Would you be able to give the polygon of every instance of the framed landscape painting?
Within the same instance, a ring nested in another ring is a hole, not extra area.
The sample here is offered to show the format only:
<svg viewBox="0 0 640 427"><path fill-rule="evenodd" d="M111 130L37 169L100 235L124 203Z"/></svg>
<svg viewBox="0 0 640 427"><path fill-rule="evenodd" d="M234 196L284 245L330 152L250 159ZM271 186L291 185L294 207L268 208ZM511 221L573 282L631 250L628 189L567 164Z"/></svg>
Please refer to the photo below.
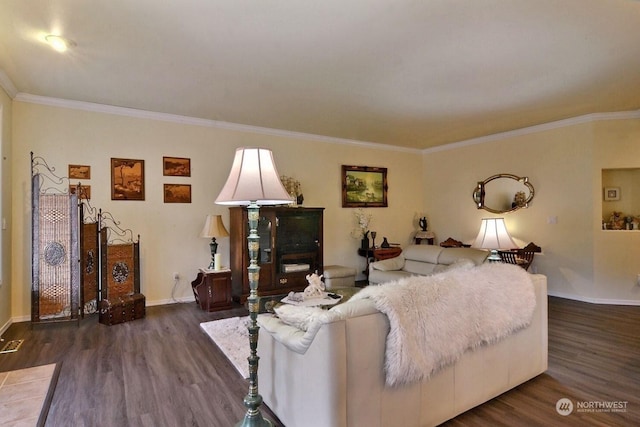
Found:
<svg viewBox="0 0 640 427"><path fill-rule="evenodd" d="M191 176L190 169L190 158L168 157L163 157L163 176L176 176L189 177Z"/></svg>
<svg viewBox="0 0 640 427"><path fill-rule="evenodd" d="M144 160L127 159L117 158L111 158L111 200L145 200L144 165Z"/></svg>
<svg viewBox="0 0 640 427"><path fill-rule="evenodd" d="M187 184L164 184L164 203L191 203L191 185Z"/></svg>
<svg viewBox="0 0 640 427"><path fill-rule="evenodd" d="M387 180L387 168L363 166L352 166L342 165L342 207L388 207L387 194L388 189Z"/></svg>
<svg viewBox="0 0 640 427"><path fill-rule="evenodd" d="M76 165L68 164L68 175L70 179L85 179L87 180L91 178L91 167L88 165Z"/></svg>

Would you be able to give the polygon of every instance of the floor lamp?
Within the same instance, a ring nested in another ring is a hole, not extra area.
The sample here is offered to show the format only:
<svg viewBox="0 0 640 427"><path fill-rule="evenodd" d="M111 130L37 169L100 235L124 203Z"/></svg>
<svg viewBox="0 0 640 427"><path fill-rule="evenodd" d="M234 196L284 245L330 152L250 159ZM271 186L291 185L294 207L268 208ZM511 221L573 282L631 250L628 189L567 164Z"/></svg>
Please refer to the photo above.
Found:
<svg viewBox="0 0 640 427"><path fill-rule="evenodd" d="M262 417L259 408L262 402L262 398L258 392L258 361L257 350L259 326L257 324L257 317L259 310L258 288L260 267L257 262L259 251L259 237L257 232L259 216L259 205L290 204L292 201L281 182L270 150L258 148L238 148L228 178L215 203L225 205L247 206L249 227L248 244L248 249L250 260L248 271L250 293L247 301L250 318L248 328L249 336L250 354L248 358L249 368L249 391L244 400L247 411L243 420L239 422L236 426L272 426L271 421Z"/></svg>

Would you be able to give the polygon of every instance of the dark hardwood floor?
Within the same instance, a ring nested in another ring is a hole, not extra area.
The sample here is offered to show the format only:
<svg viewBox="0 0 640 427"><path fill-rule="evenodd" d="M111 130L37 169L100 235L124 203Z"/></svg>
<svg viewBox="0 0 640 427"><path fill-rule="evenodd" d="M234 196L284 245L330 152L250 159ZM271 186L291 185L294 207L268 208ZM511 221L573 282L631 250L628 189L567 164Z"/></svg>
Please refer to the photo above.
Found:
<svg viewBox="0 0 640 427"><path fill-rule="evenodd" d="M29 322L13 324L4 335L4 339L25 339L19 352L0 356L0 372L55 362L63 362L46 426L215 426L232 426L243 417L245 410L242 401L248 386L220 351L199 328L200 322L247 314L241 307L219 313L206 313L191 303L147 308L147 318L110 327L98 324L95 315L84 320L79 324L39 325L32 328ZM640 425L640 307L595 305L556 298L549 298L549 368L546 373L446 423L451 426L623 426ZM624 401L625 412L578 412L578 402L594 405ZM574 404L574 412L567 416L560 416L554 407L560 398L570 398ZM264 405L263 414L281 425Z"/></svg>

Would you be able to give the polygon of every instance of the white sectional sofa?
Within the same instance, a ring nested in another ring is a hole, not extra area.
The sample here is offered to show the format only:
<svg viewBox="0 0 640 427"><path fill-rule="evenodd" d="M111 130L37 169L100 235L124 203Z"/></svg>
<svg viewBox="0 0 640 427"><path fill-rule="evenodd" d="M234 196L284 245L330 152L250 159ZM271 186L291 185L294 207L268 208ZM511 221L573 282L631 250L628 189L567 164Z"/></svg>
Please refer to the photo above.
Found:
<svg viewBox="0 0 640 427"><path fill-rule="evenodd" d="M544 275L531 275L536 302L530 325L495 343L466 351L456 362L433 374L430 378L413 383L397 386L386 386L385 369L385 345L390 326L389 318L377 309L370 299L351 300L330 309L319 324L304 331L283 323L281 319L267 315L259 316L260 331L258 348L260 392L265 402L287 427L351 427L434 426L487 401L544 372L547 368L547 283Z"/></svg>
<svg viewBox="0 0 640 427"><path fill-rule="evenodd" d="M371 263L369 267L369 284L378 284L413 275L428 275L444 271L452 268L464 261L470 260L476 265L481 265L490 254L485 250L464 247L448 248L430 245L411 245L403 249L401 256Z"/></svg>

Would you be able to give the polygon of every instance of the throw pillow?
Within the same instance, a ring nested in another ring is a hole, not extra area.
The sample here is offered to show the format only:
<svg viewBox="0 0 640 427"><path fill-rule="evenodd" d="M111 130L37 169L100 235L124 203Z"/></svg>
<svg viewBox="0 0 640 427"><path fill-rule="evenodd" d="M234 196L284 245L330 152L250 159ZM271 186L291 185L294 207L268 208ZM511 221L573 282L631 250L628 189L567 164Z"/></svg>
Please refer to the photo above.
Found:
<svg viewBox="0 0 640 427"><path fill-rule="evenodd" d="M274 307L274 310L279 319L283 322L289 325L304 331L307 331L309 327L325 310L319 307L311 307L297 306L289 304L282 304Z"/></svg>

